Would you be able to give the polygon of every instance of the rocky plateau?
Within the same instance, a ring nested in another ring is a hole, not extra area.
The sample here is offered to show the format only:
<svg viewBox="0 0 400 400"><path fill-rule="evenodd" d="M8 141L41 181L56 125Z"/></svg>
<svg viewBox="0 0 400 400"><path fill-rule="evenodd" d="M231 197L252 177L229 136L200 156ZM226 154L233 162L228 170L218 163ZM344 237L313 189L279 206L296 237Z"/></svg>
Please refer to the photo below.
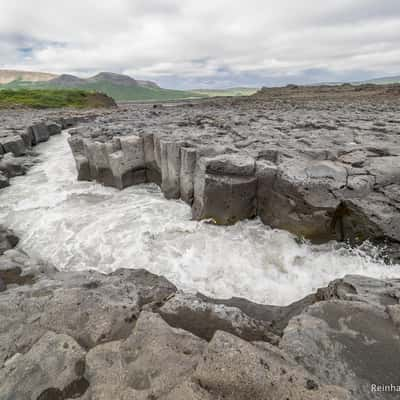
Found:
<svg viewBox="0 0 400 400"><path fill-rule="evenodd" d="M338 279L316 292L286 307L257 304L241 298L219 299L180 291L169 281L145 270L121 269L107 275L94 271L66 272L26 254L18 244L18 237L6 227L0 227L0 398L6 400L129 400L138 399L157 400L221 400L394 399L400 397L400 279L380 280L353 275ZM25 173L37 160L34 146L69 128L69 143L76 162L78 180L91 180L121 189L136 184L155 181L168 199L181 199L192 207L193 217L223 225L258 216L264 223L319 243L331 240L347 240L355 245L365 240L386 246L388 260L399 260L400 224L400 90L398 86L346 86L336 87L265 89L248 99L222 99L163 104L125 105L113 110L77 111L0 111L0 189L12 183L11 178ZM379 390L380 385L392 386L392 391Z"/></svg>

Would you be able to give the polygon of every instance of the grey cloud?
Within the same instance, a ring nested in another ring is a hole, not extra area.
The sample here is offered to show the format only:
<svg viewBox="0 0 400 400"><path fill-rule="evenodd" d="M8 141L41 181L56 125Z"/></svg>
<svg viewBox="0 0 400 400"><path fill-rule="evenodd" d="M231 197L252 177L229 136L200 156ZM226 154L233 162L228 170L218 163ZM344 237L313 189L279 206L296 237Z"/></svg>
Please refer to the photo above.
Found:
<svg viewBox="0 0 400 400"><path fill-rule="evenodd" d="M290 82L307 83L321 81L354 80L389 74L397 74L400 61L400 2L391 0L328 0L322 1L306 0L297 3L292 0L248 0L244 2L240 0L119 0L108 2L70 0L68 4L49 0L16 0L12 2L0 0L0 56L4 66L47 71L77 73L84 75L103 70L129 73L138 78L154 79L169 87L257 85L276 85Z"/></svg>

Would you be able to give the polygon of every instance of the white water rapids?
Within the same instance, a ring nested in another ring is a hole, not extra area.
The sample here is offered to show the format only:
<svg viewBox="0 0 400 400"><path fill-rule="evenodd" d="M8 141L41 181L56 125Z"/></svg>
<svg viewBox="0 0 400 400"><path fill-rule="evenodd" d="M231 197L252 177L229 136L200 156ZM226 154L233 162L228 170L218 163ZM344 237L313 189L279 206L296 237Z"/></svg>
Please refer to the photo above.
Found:
<svg viewBox="0 0 400 400"><path fill-rule="evenodd" d="M245 221L229 227L221 227L199 222L191 221L190 207L180 201L165 200L157 186L149 184L131 187L121 191L94 183L77 181L74 162L66 141L67 132L38 147L42 162L34 166L27 175L13 179L11 186L0 191L0 222L14 229L21 238L20 247L28 253L51 263L63 270L95 269L104 272L109 272L118 268L143 268L166 277L180 288L222 298L238 296L262 303L284 305L299 299L332 280L348 274L362 274L378 278L400 276L400 266L388 266L359 250L349 250L335 243L318 246L296 242L293 236L283 231L273 230L262 224L259 220Z"/></svg>

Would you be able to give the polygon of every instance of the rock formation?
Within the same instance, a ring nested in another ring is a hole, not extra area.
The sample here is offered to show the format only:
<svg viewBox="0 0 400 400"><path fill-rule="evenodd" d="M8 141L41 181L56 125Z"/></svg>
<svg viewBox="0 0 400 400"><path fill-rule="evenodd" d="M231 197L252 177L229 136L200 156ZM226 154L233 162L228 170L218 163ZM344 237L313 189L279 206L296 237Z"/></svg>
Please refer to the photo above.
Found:
<svg viewBox="0 0 400 400"><path fill-rule="evenodd" d="M360 276L347 276L286 307L256 304L244 299L212 299L201 294L181 292L166 279L143 270L121 269L106 276L95 271L67 272L30 257L18 245L18 236L0 225L0 393L3 400L107 400L111 399L184 400L296 400L360 400L398 398L400 391L400 279L378 280ZM357 242L367 239L390 242L393 258L398 257L399 229L399 127L397 95L378 104L364 89L364 98L355 89L351 102L305 101L301 88L286 88L296 99L274 90L270 98L263 92L251 100L221 100L170 106L134 105L115 110L88 112L51 111L31 113L10 111L0 114L0 188L9 184L9 178L24 174L36 160L32 147L73 125L69 142L76 161L79 179L96 181L119 188L150 181L159 184L166 197L183 200L192 207L194 217L211 219L220 224L230 224L240 219L258 216L265 222L320 242L335 238Z"/></svg>
<svg viewBox="0 0 400 400"><path fill-rule="evenodd" d="M70 146L76 161L79 179L96 181L121 189L128 186L145 182L155 182L159 185L167 198L181 199L191 205L194 219L210 219L219 224L231 224L243 219L259 216L263 222L273 227L284 229L318 243L333 240L347 240L355 244L367 240L395 245L400 242L399 218L400 160L400 143L397 116L400 96L386 96L382 104L370 98L370 91L345 90L340 98L332 88L333 99L325 98L318 102L313 97L302 101L288 95L303 90L287 88L285 101L261 93L251 99L219 100L153 108L147 105L128 106L113 114L71 130Z"/></svg>
<svg viewBox="0 0 400 400"><path fill-rule="evenodd" d="M0 257L0 390L3 399L68 399L77 398L86 400L131 399L202 399L207 400L280 399L386 399L387 394L373 392L373 385L394 385L399 387L400 284L399 280L381 281L359 276L348 276L287 307L281 307L256 304L244 299L217 300L181 292L167 280L143 270L118 270L106 276L95 271L77 272L61 272L52 266L28 257L22 250L11 248L18 242L13 233L1 227L0 246L7 251Z"/></svg>

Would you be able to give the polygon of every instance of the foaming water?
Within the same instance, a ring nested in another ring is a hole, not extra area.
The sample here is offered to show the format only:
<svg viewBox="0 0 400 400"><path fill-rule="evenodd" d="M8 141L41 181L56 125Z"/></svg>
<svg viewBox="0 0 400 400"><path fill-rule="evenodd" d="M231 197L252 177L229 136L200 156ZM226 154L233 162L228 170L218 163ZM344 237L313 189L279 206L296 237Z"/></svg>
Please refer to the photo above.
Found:
<svg viewBox="0 0 400 400"><path fill-rule="evenodd" d="M96 269L102 272L109 272L119 268L144 268L152 272L163 275L182 289L192 291L198 290L208 295L224 298L233 296L244 297L262 303L285 305L299 299L332 280L348 274L362 274L379 278L400 276L399 266L388 266L363 252L344 248L335 243L318 246L298 242L287 232L269 229L258 220L244 221L229 227L220 227L202 222L191 221L190 208L181 201L165 200L157 186L151 184L135 186L120 191L94 183L77 181L74 163L64 133L39 147L42 162L33 167L26 176L13 179L12 186L0 191L0 222L14 229L21 237L20 246L30 254L50 262L64 270Z"/></svg>

